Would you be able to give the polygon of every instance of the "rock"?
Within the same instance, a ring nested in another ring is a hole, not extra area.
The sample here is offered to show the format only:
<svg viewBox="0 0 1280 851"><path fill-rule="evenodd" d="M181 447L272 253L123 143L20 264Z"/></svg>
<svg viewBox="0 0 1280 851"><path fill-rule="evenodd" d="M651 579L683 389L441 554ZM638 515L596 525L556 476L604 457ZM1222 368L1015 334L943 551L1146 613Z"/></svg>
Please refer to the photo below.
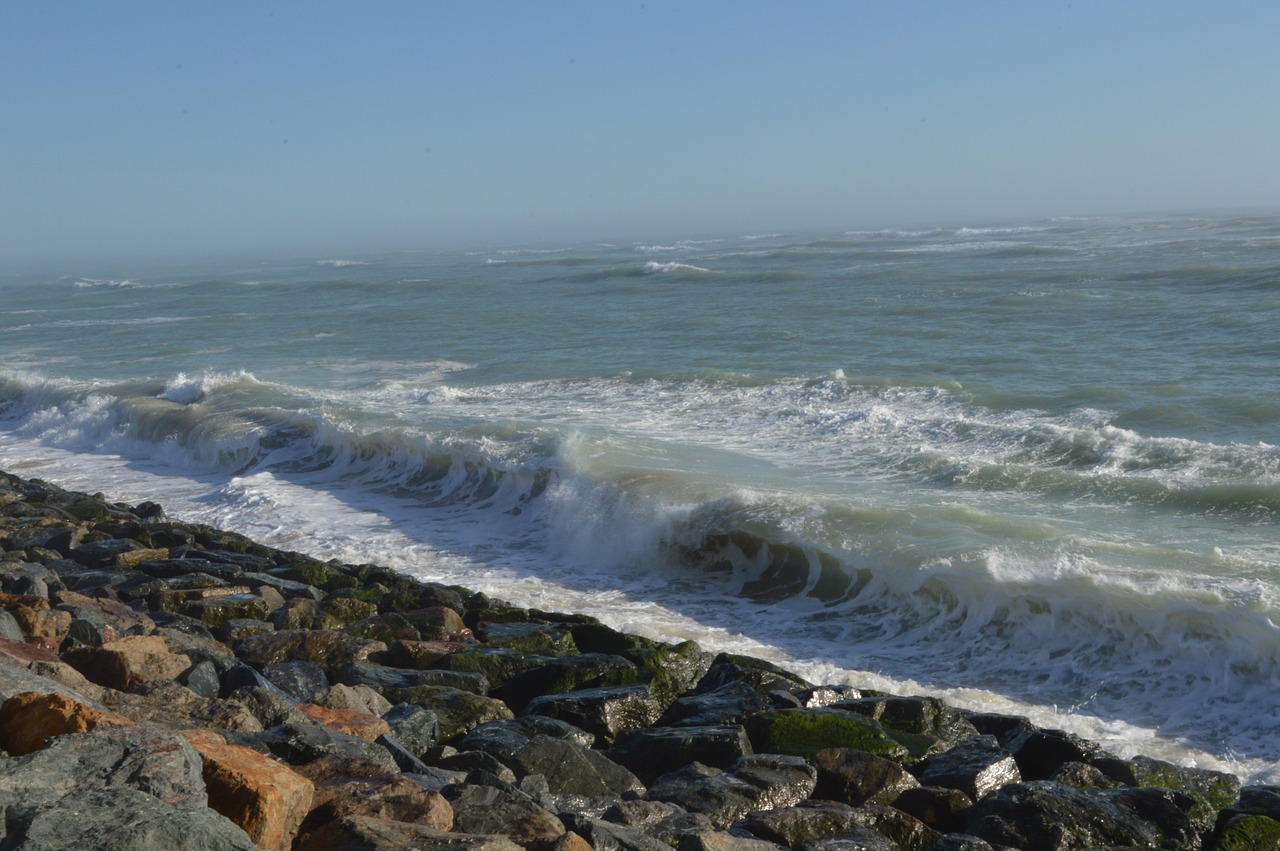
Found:
<svg viewBox="0 0 1280 851"><path fill-rule="evenodd" d="M394 774L399 772L395 762L384 748L367 740L347 735L326 726L307 723L303 724L285 724L245 737L246 743L263 748L294 766L302 766L329 757L367 765L367 769L356 769L371 774L353 773L353 776L367 776L379 774Z"/></svg>
<svg viewBox="0 0 1280 851"><path fill-rule="evenodd" d="M310 808L314 792L312 783L287 767L249 748L227 743L221 736L205 730L192 730L182 733L203 758L202 774L208 794L209 806L240 826L258 847L266 849L288 849Z"/></svg>
<svg viewBox="0 0 1280 851"><path fill-rule="evenodd" d="M776 753L810 757L820 750L835 747L859 750L901 763L911 758L907 749L888 735L877 721L854 713L832 708L815 709L779 709L756 714L747 719L747 731L757 753Z"/></svg>
<svg viewBox="0 0 1280 851"><path fill-rule="evenodd" d="M264 665L261 671L262 676L273 685L298 702L318 702L317 697L330 687L330 681L320 666L312 662L302 661L295 661Z"/></svg>
<svg viewBox="0 0 1280 851"><path fill-rule="evenodd" d="M952 832L962 830L966 824L968 810L973 806L973 800L963 792L957 789L931 786L920 786L903 792L892 802L892 806L915 817L930 827L943 832Z"/></svg>
<svg viewBox="0 0 1280 851"><path fill-rule="evenodd" d="M450 803L438 792L429 790L403 776L393 775L380 777L352 779L327 784L318 791L318 802L304 822L303 832L311 832L328 822L339 818L356 817L410 823L445 832L453 828L454 810Z"/></svg>
<svg viewBox="0 0 1280 851"><path fill-rule="evenodd" d="M813 797L857 806L868 803L892 804L904 791L918 787L920 782L895 762L866 752L843 748L829 748L815 752L812 762L817 772L817 783Z"/></svg>
<svg viewBox="0 0 1280 851"><path fill-rule="evenodd" d="M561 816L573 833L583 836L588 844L597 851L670 851L670 846L653 836L648 831L629 826L616 824L581 813L572 813Z"/></svg>
<svg viewBox="0 0 1280 851"><path fill-rule="evenodd" d="M506 685L494 692L518 712L522 712L529 702L538 697L585 689L636 683L637 673L635 664L620 656L601 654L581 654L579 655L547 660L536 667L525 670L510 678Z"/></svg>
<svg viewBox="0 0 1280 851"><path fill-rule="evenodd" d="M418 654L420 658L411 659L410 667L420 668L438 668L457 673L483 676L495 693L509 699L506 690L508 684L520 674L547 664L551 657L527 654L505 647L493 647L477 644L458 645L458 643L434 642L403 642L399 645L407 653L411 651ZM435 662L428 661L433 654L440 654ZM443 653L442 648L453 648Z"/></svg>
<svg viewBox="0 0 1280 851"><path fill-rule="evenodd" d="M348 709L333 709L309 703L300 703L297 709L312 720L330 727L345 734L373 741L391 732L389 725L379 717L365 711Z"/></svg>
<svg viewBox="0 0 1280 851"><path fill-rule="evenodd" d="M491 785L507 785L516 783L517 777L513 771L493 756L482 751L464 751L442 755L435 759L435 763L442 768L467 772L469 776L479 772L487 779L483 781L477 780L470 781L477 783L496 781Z"/></svg>
<svg viewBox="0 0 1280 851"><path fill-rule="evenodd" d="M900 851L900 846L870 828L855 826L834 836L811 840L798 846L801 851ZM936 845L932 851L937 851Z"/></svg>
<svg viewBox="0 0 1280 851"><path fill-rule="evenodd" d="M63 654L63 659L85 675L90 681L106 687L124 691L143 683L160 680L172 680L192 665L189 656L171 653L163 637L153 636L130 636L95 647L80 647L69 650Z"/></svg>
<svg viewBox="0 0 1280 851"><path fill-rule="evenodd" d="M336 682L352 686L363 685L379 690L395 688L406 689L422 685L439 686L485 695L490 691L490 683L483 674L442 670L422 670L390 667L369 662L358 662L346 666L337 672L334 678Z"/></svg>
<svg viewBox="0 0 1280 851"><path fill-rule="evenodd" d="M400 640L421 640L420 631L404 616L397 612L389 612L372 616L343 627L344 631L362 637L382 641L389 646Z"/></svg>
<svg viewBox="0 0 1280 851"><path fill-rule="evenodd" d="M441 740L447 742L463 735L486 721L500 720L514 717L510 709L502 701L443 686L420 685L412 688L395 688L386 690L384 696L393 703L414 703L432 711L438 716L441 732Z"/></svg>
<svg viewBox="0 0 1280 851"><path fill-rule="evenodd" d="M571 629L539 623L485 623L478 627L478 637L486 646L508 648L521 654L556 657L579 654Z"/></svg>
<svg viewBox="0 0 1280 851"><path fill-rule="evenodd" d="M715 657L707 672L698 683L695 690L699 694L713 691L729 683L738 682L747 684L762 695L774 690L811 689L814 685L775 665L758 659L726 653L721 653Z"/></svg>
<svg viewBox="0 0 1280 851"><path fill-rule="evenodd" d="M502 836L451 833L413 824L356 817L345 817L329 822L315 831L302 835L298 841L298 847L313 851L445 851L523 851L519 845Z"/></svg>
<svg viewBox="0 0 1280 851"><path fill-rule="evenodd" d="M1237 799L1241 790L1240 780L1233 775L1204 769L1182 767L1163 761L1140 756L1130 760L1104 759L1095 760L1094 765L1108 777L1126 785L1142 787L1159 787L1183 791L1195 797L1197 803L1191 814L1201 832L1206 832L1213 827L1219 811L1232 805Z"/></svg>
<svg viewBox="0 0 1280 851"><path fill-rule="evenodd" d="M676 847L678 851L778 851L786 846L751 837L746 837L726 831L716 830L695 830L681 835Z"/></svg>
<svg viewBox="0 0 1280 851"><path fill-rule="evenodd" d="M314 703L333 709L350 709L380 716L392 708L392 704L377 691L365 685L351 686L339 683L330 687L319 694Z"/></svg>
<svg viewBox="0 0 1280 851"><path fill-rule="evenodd" d="M1031 781L1011 784L979 801L970 810L965 831L994 845L1048 851L1063 851L1109 846L1159 846L1163 841L1154 826L1104 798L1048 781ZM1188 846L1163 846L1177 848Z"/></svg>
<svg viewBox="0 0 1280 851"><path fill-rule="evenodd" d="M394 737L410 753L420 758L430 749L436 746L440 738L439 720L435 713L414 704L398 704L380 716L388 724Z"/></svg>
<svg viewBox="0 0 1280 851"><path fill-rule="evenodd" d="M642 793L645 787L636 776L598 752L566 739L536 734L508 760L503 760L520 776L539 774L545 776L550 790L554 795L581 795L591 797L617 797L627 793Z"/></svg>
<svg viewBox="0 0 1280 851"><path fill-rule="evenodd" d="M662 726L709 726L731 724L743 724L747 717L770 708L770 701L753 687L744 682L732 682L711 691L681 697L669 706L657 723Z"/></svg>
<svg viewBox="0 0 1280 851"><path fill-rule="evenodd" d="M1022 780L1013 755L1001 747L994 736L975 736L942 753L929 758L919 778L921 784L959 789L975 802L1007 784Z"/></svg>
<svg viewBox="0 0 1280 851"><path fill-rule="evenodd" d="M338 630L277 630L277 632L253 636L242 641L235 649L239 658L257 668L270 664L291 661L309 661L321 666L328 672L335 672L354 662L367 661L370 654L386 650L386 645L381 642L352 636Z"/></svg>
<svg viewBox="0 0 1280 851"><path fill-rule="evenodd" d="M567 831L560 819L525 796L490 786L462 785L446 790L455 814L455 830L469 834L499 834L507 837L526 849L547 849Z"/></svg>
<svg viewBox="0 0 1280 851"><path fill-rule="evenodd" d="M402 639L388 645L387 662L392 665L405 668L424 669L440 666L447 666L446 660L450 655L473 646L465 642L431 641L414 641ZM496 682L495 678L482 671L487 675L492 683Z"/></svg>
<svg viewBox="0 0 1280 851"><path fill-rule="evenodd" d="M665 801L678 804L691 812L707 814L715 828L725 828L747 813L755 810L791 806L809 797L816 785L816 771L799 757L768 754L758 754L742 758L726 771L695 763L659 778L649 789L646 797L650 800Z"/></svg>
<svg viewBox="0 0 1280 851"><path fill-rule="evenodd" d="M646 684L629 685L579 690L534 698L525 706L524 714L541 715L558 719L595 734L597 747L608 747L622 731L643 728L653 723L661 714L661 706L652 696Z"/></svg>
<svg viewBox="0 0 1280 851"><path fill-rule="evenodd" d="M750 742L743 727L736 726L653 728L632 730L621 733L616 745L607 752L607 756L635 773L643 782L651 783L658 777L696 761L705 765L726 769L742 757L753 753Z"/></svg>
<svg viewBox="0 0 1280 851"><path fill-rule="evenodd" d="M1041 729L1024 722L1000 739L1001 743L1014 757L1023 778L1029 780L1045 780L1066 762L1092 763L1105 755L1100 747L1077 736L1063 731Z"/></svg>
<svg viewBox="0 0 1280 851"><path fill-rule="evenodd" d="M51 737L83 732L102 727L128 726L134 723L128 718L115 712L95 708L61 694L54 693L24 692L11 697L0 706L0 748L15 756L32 753L44 747L46 739Z"/></svg>

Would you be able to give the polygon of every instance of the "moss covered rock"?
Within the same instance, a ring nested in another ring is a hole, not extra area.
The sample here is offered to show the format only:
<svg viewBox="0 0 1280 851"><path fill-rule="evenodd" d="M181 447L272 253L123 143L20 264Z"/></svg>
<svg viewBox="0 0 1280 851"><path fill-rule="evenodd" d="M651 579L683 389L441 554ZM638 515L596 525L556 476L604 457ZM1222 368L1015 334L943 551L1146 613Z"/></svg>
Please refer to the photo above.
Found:
<svg viewBox="0 0 1280 851"><path fill-rule="evenodd" d="M784 709L762 712L747 719L746 728L756 752L783 754L812 758L817 752L826 748L847 748L873 754L901 763L912 759L908 749L892 738L876 720L840 710L825 709Z"/></svg>

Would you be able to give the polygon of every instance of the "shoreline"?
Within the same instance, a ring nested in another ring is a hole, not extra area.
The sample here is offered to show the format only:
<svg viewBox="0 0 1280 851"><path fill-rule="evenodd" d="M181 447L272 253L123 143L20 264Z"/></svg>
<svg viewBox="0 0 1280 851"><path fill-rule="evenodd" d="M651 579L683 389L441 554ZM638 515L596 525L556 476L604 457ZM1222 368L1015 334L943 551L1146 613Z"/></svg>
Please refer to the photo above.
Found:
<svg viewBox="0 0 1280 851"><path fill-rule="evenodd" d="M1280 844L1280 790L1247 786L1242 793L1238 777L1144 758L1121 759L1070 733L1036 727L1023 717L955 709L938 699L815 684L764 661L619 633L588 615L522 609L460 587L422 582L376 565L346 565L260 545L241 535L168 519L158 504L115 502L0 472L0 770L18 776L81 732L83 738L158 735L199 766L172 818L205 817L226 847L405 847L389 836L412 836L423 847L508 847L503 842L532 850L676 846L680 850L820 846L855 838L903 849L1090 847L1232 848L1233 835L1273 835ZM8 792L10 835L29 835L102 790L76 786L66 795ZM291 800L256 798L255 816L227 802L247 796L255 774L272 777L270 787L297 790ZM1044 846L1037 826L1077 818L1067 840ZM55 691L76 706L71 725L34 696ZM243 831L251 845L226 845L227 825Z"/></svg>

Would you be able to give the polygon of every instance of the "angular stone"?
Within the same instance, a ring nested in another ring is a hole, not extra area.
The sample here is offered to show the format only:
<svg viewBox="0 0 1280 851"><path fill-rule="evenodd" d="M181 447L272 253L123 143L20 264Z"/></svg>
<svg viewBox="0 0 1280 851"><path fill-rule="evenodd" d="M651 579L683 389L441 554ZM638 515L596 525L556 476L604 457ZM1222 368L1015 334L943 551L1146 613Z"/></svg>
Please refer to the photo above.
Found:
<svg viewBox="0 0 1280 851"><path fill-rule="evenodd" d="M678 804L688 811L707 815L715 827L725 828L744 815L755 810L792 806L809 797L816 785L816 771L799 757L767 754L745 757L728 770L723 771L696 763L660 778L650 787L646 796L650 800L666 801Z"/></svg>
<svg viewBox="0 0 1280 851"><path fill-rule="evenodd" d="M887 734L877 721L854 713L832 708L815 709L782 709L759 713L747 719L747 730L756 753L775 753L811 757L820 750L835 747L863 751L901 763L910 759L908 750Z"/></svg>
<svg viewBox="0 0 1280 851"><path fill-rule="evenodd" d="M265 679L295 700L302 702L318 702L317 697L331 686L329 680L320 666L312 662L295 661L264 665L260 673Z"/></svg>
<svg viewBox="0 0 1280 851"><path fill-rule="evenodd" d="M749 657L722 653L715 657L707 672L697 684L696 693L707 693L733 682L745 683L763 695L775 690L809 689L815 687L801 678L771 663Z"/></svg>
<svg viewBox="0 0 1280 851"><path fill-rule="evenodd" d="M362 711L347 709L333 709L309 703L300 703L297 709L317 723L324 724L345 734L373 741L379 737L390 733L390 726L378 716Z"/></svg>
<svg viewBox="0 0 1280 851"><path fill-rule="evenodd" d="M1024 722L999 740L1004 748L1013 754L1023 778L1027 780L1045 780L1066 762L1091 763L1106 756L1099 746L1073 734L1058 730L1041 729Z"/></svg>
<svg viewBox="0 0 1280 851"><path fill-rule="evenodd" d="M440 724L441 740L446 742L463 735L486 721L514 718L512 711L502 701L447 687L423 685L410 688L387 689L385 696L394 703L410 703L417 704L436 713Z"/></svg>
<svg viewBox="0 0 1280 851"><path fill-rule="evenodd" d="M976 736L957 745L948 751L931 757L920 775L920 782L925 785L939 786L959 789L975 802L1007 784L1021 781L1018 765L1011 754L1001 747L994 736Z"/></svg>
<svg viewBox="0 0 1280 851"><path fill-rule="evenodd" d="M550 791L557 795L582 795L590 797L612 796L617 797L629 792L643 792L644 786L634 774L608 759L597 751L568 740L536 735L507 761L518 776L541 774L546 777Z"/></svg>
<svg viewBox="0 0 1280 851"><path fill-rule="evenodd" d="M842 748L829 748L818 751L811 760L817 772L817 783L814 794L815 798L859 806L867 803L893 804L900 794L919 785L918 781L895 762L866 752Z"/></svg>
<svg viewBox="0 0 1280 851"><path fill-rule="evenodd" d="M646 830L613 823L581 813L572 812L561 815L566 825L572 832L585 838L589 846L599 851L670 851L670 846Z"/></svg>
<svg viewBox="0 0 1280 851"><path fill-rule="evenodd" d="M291 661L308 661L319 665L328 672L335 672L354 662L367 661L371 653L386 651L386 645L381 642L355 637L338 630L277 630L276 632L247 638L238 645L237 654L243 661L257 668L270 664Z"/></svg>
<svg viewBox="0 0 1280 851"><path fill-rule="evenodd" d="M447 790L449 799L453 807L456 831L469 834L499 834L507 837L525 848L547 848L567 831L560 819L525 796L490 786L462 785Z"/></svg>
<svg viewBox="0 0 1280 851"><path fill-rule="evenodd" d="M660 776L695 762L718 768L729 768L742 757L753 753L750 742L743 727L734 726L648 728L622 732L617 744L607 752L607 756L635 773L643 782L651 783Z"/></svg>
<svg viewBox="0 0 1280 851"><path fill-rule="evenodd" d="M440 666L451 654L475 645L464 642L420 641L400 640L394 643L389 643L389 650L387 656L389 664L405 668L424 669Z"/></svg>
<svg viewBox="0 0 1280 851"><path fill-rule="evenodd" d="M47 739L51 737L84 732L101 727L112 727L132 725L134 721L118 713L93 707L57 693L24 692L11 697L0 706L0 748L15 756L32 753L43 748Z"/></svg>
<svg viewBox="0 0 1280 851"><path fill-rule="evenodd" d="M422 670L390 667L369 662L358 662L346 666L336 673L335 680L346 685L364 685L381 691L394 688L405 689L422 685L447 687L482 695L488 694L491 685L484 674L446 670Z"/></svg>
<svg viewBox="0 0 1280 851"><path fill-rule="evenodd" d="M506 837L445 832L413 824L357 817L344 817L332 821L319 828L300 837L298 847L313 851L356 851L361 848L370 851L524 851L521 847Z"/></svg>
<svg viewBox="0 0 1280 851"><path fill-rule="evenodd" d="M203 758L202 775L207 789L209 806L240 826L258 847L266 849L288 849L310 808L314 792L312 783L286 766L246 747L227 743L220 735L207 730L190 730L182 733Z"/></svg>
<svg viewBox="0 0 1280 851"><path fill-rule="evenodd" d="M347 735L328 727L309 723L303 724L284 724L247 737L247 741L255 747L264 747L273 754L294 766L302 766L333 756L337 761L360 762L368 765L368 775L351 772L355 776L367 776L398 773L398 768L386 749L370 741ZM318 773L306 773L313 780L322 775Z"/></svg>
<svg viewBox="0 0 1280 851"><path fill-rule="evenodd" d="M140 684L158 680L172 680L192 665L189 656L171 653L163 637L153 636L130 636L92 648L86 647L74 648L63 654L63 659L85 675L91 681L103 686L123 691Z"/></svg>
<svg viewBox="0 0 1280 851"><path fill-rule="evenodd" d="M538 666L516 674L496 693L516 711L522 711L529 702L537 697L584 689L630 684L636 682L638 674L634 663L620 656L601 654L579 654L581 655L551 659Z"/></svg>
<svg viewBox="0 0 1280 851"><path fill-rule="evenodd" d="M995 845L1050 851L1065 849L1084 849L1103 846L1159 846L1162 842L1154 826L1107 800L1084 791L1046 781L1032 781L1008 785L979 801L970 809L965 832Z"/></svg>
<svg viewBox="0 0 1280 851"><path fill-rule="evenodd" d="M932 828L947 833L958 831L964 828L968 811L973 805L973 799L957 789L929 786L921 786L904 791L892 802L892 806L917 818Z"/></svg>
<svg viewBox="0 0 1280 851"><path fill-rule="evenodd" d="M392 704L378 692L366 685L349 686L341 683L332 686L320 693L314 703L333 709L348 709L365 712L379 717L392 708Z"/></svg>
<svg viewBox="0 0 1280 851"><path fill-rule="evenodd" d="M557 719L542 716L530 715L508 720L492 721L481 724L456 743L460 749L483 751L508 764L517 752L539 734L558 739L564 739L589 748L595 743L594 735Z"/></svg>
<svg viewBox="0 0 1280 851"><path fill-rule="evenodd" d="M1235 775L1204 769L1182 767L1160 760L1139 756L1130 760L1098 759L1093 764L1107 776L1127 785L1142 787L1160 787L1186 792L1198 799L1192 815L1202 833L1212 828L1219 812L1235 803L1241 791L1241 782Z"/></svg>
<svg viewBox="0 0 1280 851"><path fill-rule="evenodd" d="M567 628L538 623L488 623L480 626L478 630L479 637L487 646L508 648L522 654L556 657L578 654L578 650L571 631Z"/></svg>
<svg viewBox="0 0 1280 851"><path fill-rule="evenodd" d="M390 726L392 735L413 755L420 758L429 750L438 744L440 737L440 727L438 718L435 713L415 704L397 704L380 717Z"/></svg>
<svg viewBox="0 0 1280 851"><path fill-rule="evenodd" d="M404 616L396 612L382 613L347 625L343 629L350 634L381 641L389 646L400 640L421 640L421 636L417 628Z"/></svg>
<svg viewBox="0 0 1280 851"><path fill-rule="evenodd" d="M380 777L352 779L328 783L317 791L317 802L304 824L303 832L310 832L335 819L347 817L359 817L416 824L441 831L449 831L454 825L454 808L439 792L428 790L406 777L393 775Z"/></svg>
<svg viewBox="0 0 1280 851"><path fill-rule="evenodd" d="M661 714L661 706L652 696L646 684L629 685L580 690L538 697L529 702L524 710L525 714L546 716L558 719L595 734L597 747L608 747L622 731L644 728L652 724Z"/></svg>
<svg viewBox="0 0 1280 851"><path fill-rule="evenodd" d="M771 703L766 697L745 682L731 682L714 690L681 697L671 704L657 723L663 726L708 726L732 724L743 724L748 716L771 708Z"/></svg>

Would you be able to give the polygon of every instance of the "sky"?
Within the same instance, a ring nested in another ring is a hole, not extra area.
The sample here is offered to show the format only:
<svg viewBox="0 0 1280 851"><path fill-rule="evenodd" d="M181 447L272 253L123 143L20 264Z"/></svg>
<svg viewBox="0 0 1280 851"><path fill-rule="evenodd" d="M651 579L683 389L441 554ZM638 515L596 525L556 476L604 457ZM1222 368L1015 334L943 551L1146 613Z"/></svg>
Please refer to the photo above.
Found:
<svg viewBox="0 0 1280 851"><path fill-rule="evenodd" d="M180 258L281 253L383 251L950 223L986 223L1061 216L1280 206L1280 2L1253 2L1025 2L484 2L51 2L0 3L0 263L75 256Z"/></svg>

